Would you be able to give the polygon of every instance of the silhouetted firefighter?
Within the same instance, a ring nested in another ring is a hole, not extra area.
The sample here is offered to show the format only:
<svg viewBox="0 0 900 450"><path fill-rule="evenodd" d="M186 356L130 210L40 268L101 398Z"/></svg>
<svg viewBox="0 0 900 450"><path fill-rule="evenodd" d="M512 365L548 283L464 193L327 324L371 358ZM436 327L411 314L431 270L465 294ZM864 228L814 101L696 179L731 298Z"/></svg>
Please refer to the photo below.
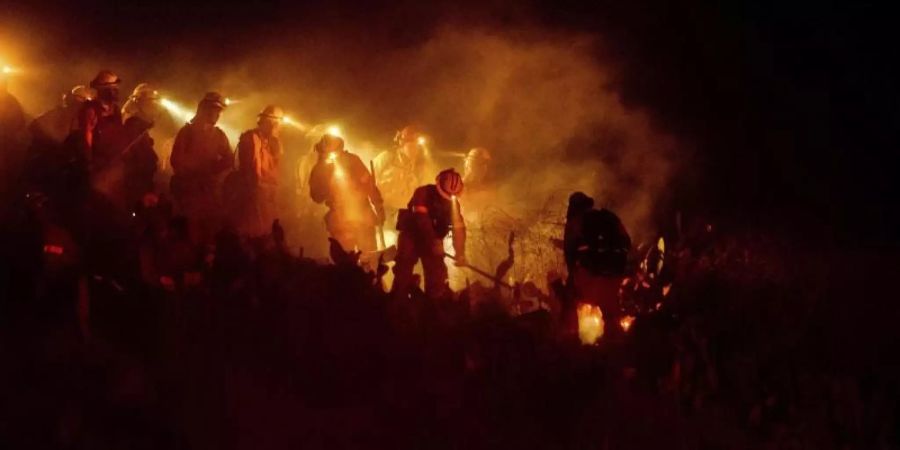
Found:
<svg viewBox="0 0 900 450"><path fill-rule="evenodd" d="M462 176L452 169L446 169L437 176L435 184L424 185L416 189L405 210L400 210L397 226L399 231L397 260L394 269L395 277L392 292L395 298L404 298L408 295L416 262L421 259L424 272L426 294L432 298L442 298L450 294L443 239L452 231L455 265L462 266L466 264L465 247L466 229L457 198L462 193L463 187Z"/></svg>
<svg viewBox="0 0 900 450"><path fill-rule="evenodd" d="M575 192L570 196L563 245L568 272L569 297L565 303L563 317L567 320L572 319L575 303L589 303L598 305L601 309L608 334L615 334L620 331L619 319L621 315L618 299L618 289L624 276L628 253L631 247L631 238L618 216L608 209L595 209L593 199L581 192Z"/></svg>

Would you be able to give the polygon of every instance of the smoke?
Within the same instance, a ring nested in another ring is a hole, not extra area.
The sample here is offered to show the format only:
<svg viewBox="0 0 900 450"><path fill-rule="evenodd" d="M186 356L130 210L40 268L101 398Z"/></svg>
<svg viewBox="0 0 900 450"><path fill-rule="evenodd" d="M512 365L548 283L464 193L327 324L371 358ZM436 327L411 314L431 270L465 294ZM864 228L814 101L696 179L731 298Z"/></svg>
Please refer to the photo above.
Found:
<svg viewBox="0 0 900 450"><path fill-rule="evenodd" d="M102 47L60 58L42 70L42 88L33 78L29 88L30 98L52 99L75 84L86 84L98 68L111 68L124 77L123 98L137 82L151 81L164 95L192 110L205 91L217 90L236 101L221 117L234 145L237 132L254 127L257 113L268 103L283 105L290 117L306 125L340 124L350 147L366 159L389 147L395 131L410 122L419 125L426 133L440 165L462 167L462 158L450 156L479 145L491 150L500 180L499 195L493 205L514 217L546 216L549 208L561 224L567 195L579 189L617 212L635 237L648 236L655 228L651 218L678 168L673 158L679 142L657 130L644 112L625 106L614 88L619 75L613 65L601 59L603 41L596 35L551 31L533 26L501 29L481 26L460 26L457 22L434 26L424 37L398 47L391 44L390 37L374 30L370 39L358 39L332 27L312 27L267 34L219 49L213 37L179 40L162 52L105 55ZM310 138L298 130L284 129L290 165L309 150ZM36 114L52 105L25 102Z"/></svg>

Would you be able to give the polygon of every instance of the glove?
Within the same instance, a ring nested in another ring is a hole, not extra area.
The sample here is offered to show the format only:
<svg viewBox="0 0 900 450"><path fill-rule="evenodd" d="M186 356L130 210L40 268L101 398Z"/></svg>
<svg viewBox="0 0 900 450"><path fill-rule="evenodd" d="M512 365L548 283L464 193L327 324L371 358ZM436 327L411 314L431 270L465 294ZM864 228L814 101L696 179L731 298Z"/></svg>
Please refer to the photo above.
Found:
<svg viewBox="0 0 900 450"><path fill-rule="evenodd" d="M453 260L453 262L454 266L459 267L465 267L468 265L466 255L464 254L460 254L458 253Z"/></svg>

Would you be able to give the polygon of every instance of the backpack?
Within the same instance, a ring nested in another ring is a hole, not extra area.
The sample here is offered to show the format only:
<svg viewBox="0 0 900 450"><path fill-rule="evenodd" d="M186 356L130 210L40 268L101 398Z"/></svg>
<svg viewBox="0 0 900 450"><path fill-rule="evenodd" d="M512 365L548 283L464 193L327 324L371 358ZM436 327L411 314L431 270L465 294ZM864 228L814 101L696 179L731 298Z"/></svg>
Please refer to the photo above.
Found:
<svg viewBox="0 0 900 450"><path fill-rule="evenodd" d="M631 239L618 216L614 213L606 209L591 209L583 214L582 237L578 250L578 256L579 264L597 274L624 274L628 253L631 248Z"/></svg>

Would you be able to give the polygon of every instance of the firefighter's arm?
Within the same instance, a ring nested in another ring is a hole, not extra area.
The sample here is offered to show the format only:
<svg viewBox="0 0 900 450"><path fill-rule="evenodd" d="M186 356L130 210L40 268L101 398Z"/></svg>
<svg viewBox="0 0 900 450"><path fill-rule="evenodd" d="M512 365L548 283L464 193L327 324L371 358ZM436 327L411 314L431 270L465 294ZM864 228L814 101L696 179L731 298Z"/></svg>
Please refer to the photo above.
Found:
<svg viewBox="0 0 900 450"><path fill-rule="evenodd" d="M81 143L83 147L84 154L82 155L86 161L91 161L92 157L92 153L94 133L96 127L99 119L96 111L93 107L85 106L80 110L78 119L81 137Z"/></svg>
<svg viewBox="0 0 900 450"><path fill-rule="evenodd" d="M219 142L217 146L217 153L219 158L214 167L214 172L217 174L232 169L234 165L234 154L231 148L226 135L220 130L218 130L218 136Z"/></svg>
<svg viewBox="0 0 900 450"><path fill-rule="evenodd" d="M194 168L189 167L189 158L186 157L187 134L188 132L186 126L178 132L174 141L170 158L170 163L175 173L189 171Z"/></svg>
<svg viewBox="0 0 900 450"><path fill-rule="evenodd" d="M382 197L380 191L376 185L374 177L365 165L360 158L354 157L354 174L358 177L357 182L362 186L366 193L369 200L374 208L379 226L383 224L385 219L385 215Z"/></svg>
<svg viewBox="0 0 900 450"><path fill-rule="evenodd" d="M259 173L259 161L257 155L257 147L254 139L251 133L245 133L240 136L238 147L239 170L249 177L254 181L257 180Z"/></svg>
<svg viewBox="0 0 900 450"><path fill-rule="evenodd" d="M312 169L309 180L310 196L314 202L319 203L326 201L329 195L331 180L334 166L320 159Z"/></svg>

